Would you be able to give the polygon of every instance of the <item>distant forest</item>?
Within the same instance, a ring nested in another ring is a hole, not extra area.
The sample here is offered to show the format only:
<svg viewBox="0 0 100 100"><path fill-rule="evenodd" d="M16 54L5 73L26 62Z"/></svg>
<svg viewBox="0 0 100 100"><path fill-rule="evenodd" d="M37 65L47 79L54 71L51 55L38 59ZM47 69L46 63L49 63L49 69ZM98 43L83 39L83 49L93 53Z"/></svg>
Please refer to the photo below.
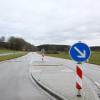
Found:
<svg viewBox="0 0 100 100"><path fill-rule="evenodd" d="M45 49L46 53L52 53L50 54L54 53L65 52L67 51L68 52L70 48L70 46L68 45L51 45L53 44L49 45L51 44L45 44L47 45L43 45L37 46L37 47L40 52L41 49ZM95 47L90 47L91 51L100 51L100 46L93 46Z"/></svg>
<svg viewBox="0 0 100 100"><path fill-rule="evenodd" d="M0 48L4 48L13 50L17 50L20 51L18 50L27 51L41 51L41 49L45 49L45 52L48 53L53 53L64 52L69 51L70 47L69 45L61 45L47 44L43 45L35 46L25 41L24 39L16 37L10 37L6 40L4 36L3 36L1 37L0 38ZM90 47L92 51L100 51L100 46L93 46L95 47Z"/></svg>
<svg viewBox="0 0 100 100"><path fill-rule="evenodd" d="M66 45L58 45L46 44L47 45L43 45L37 46L37 47L40 52L41 49L45 49L45 52L51 54L53 53L56 54L60 52L65 52L69 50L70 46Z"/></svg>

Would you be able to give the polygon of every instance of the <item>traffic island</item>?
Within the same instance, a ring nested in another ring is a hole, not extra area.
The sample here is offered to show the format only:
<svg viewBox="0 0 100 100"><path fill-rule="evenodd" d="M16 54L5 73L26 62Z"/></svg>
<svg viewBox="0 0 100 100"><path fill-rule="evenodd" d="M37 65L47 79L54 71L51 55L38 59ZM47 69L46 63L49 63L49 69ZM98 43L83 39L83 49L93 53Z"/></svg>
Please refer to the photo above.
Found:
<svg viewBox="0 0 100 100"><path fill-rule="evenodd" d="M75 86L76 82L76 77L75 72L63 65L64 66L58 65L60 66L48 66L50 62L49 61L47 66L40 65L40 66L33 65L31 69L31 74L33 79L37 82L40 87L42 87L47 93L49 90L49 93L55 95L60 97L58 98L62 98L57 100L97 100L99 99L95 91L94 90L93 85L89 79L85 77L83 77L83 87L81 91L81 97L77 97L77 91Z"/></svg>

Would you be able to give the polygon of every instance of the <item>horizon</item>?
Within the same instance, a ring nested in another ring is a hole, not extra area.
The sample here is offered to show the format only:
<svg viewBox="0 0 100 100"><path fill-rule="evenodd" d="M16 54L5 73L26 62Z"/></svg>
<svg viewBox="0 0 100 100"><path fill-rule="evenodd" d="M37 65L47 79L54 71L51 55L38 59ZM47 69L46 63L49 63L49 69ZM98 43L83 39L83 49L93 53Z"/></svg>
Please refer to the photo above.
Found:
<svg viewBox="0 0 100 100"><path fill-rule="evenodd" d="M10 37L20 38L25 40L27 42L35 46L46 45L59 45L72 46L74 44L80 42L78 41L73 42L70 44L65 44L61 43L63 44L57 43L47 43L35 45L35 44L30 42L26 40L22 37L14 36L7 37L3 36L0 36L5 38L5 42L7 42ZM88 44L85 42L81 41L81 42L86 44L90 46L88 47L96 47L94 46L99 47L100 45L90 45L88 42Z"/></svg>

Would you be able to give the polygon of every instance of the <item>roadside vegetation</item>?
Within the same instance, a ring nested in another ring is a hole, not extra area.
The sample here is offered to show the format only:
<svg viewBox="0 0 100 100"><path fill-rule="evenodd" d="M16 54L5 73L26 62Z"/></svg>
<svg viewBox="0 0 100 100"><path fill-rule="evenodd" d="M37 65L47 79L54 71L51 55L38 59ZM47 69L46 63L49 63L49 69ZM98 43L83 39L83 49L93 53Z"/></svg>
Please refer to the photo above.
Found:
<svg viewBox="0 0 100 100"><path fill-rule="evenodd" d="M93 51L91 54L91 55L90 59L88 63L100 65L100 52L98 51ZM67 59L71 59L68 52L60 52L57 54L45 54L48 56L57 57Z"/></svg>
<svg viewBox="0 0 100 100"><path fill-rule="evenodd" d="M96 51L94 52L92 52L89 62L95 64L100 65L100 52Z"/></svg>
<svg viewBox="0 0 100 100"><path fill-rule="evenodd" d="M18 52L13 50L8 49L0 48L0 54L12 53Z"/></svg>
<svg viewBox="0 0 100 100"><path fill-rule="evenodd" d="M11 59L23 56L26 54L28 53L26 52L35 51L36 51L36 47L33 45L29 43L23 39L18 37L12 37L14 36L5 39L5 37L3 36L1 37L0 38L0 61L2 61Z"/></svg>
<svg viewBox="0 0 100 100"><path fill-rule="evenodd" d="M23 56L27 54L27 52L17 52L15 53L3 56L0 56L0 61L11 60L9 59L17 58Z"/></svg>
<svg viewBox="0 0 100 100"><path fill-rule="evenodd" d="M70 45L61 45L51 44L47 44L36 46L33 45L26 41L22 38L16 37L12 37L14 36L5 39L5 37L3 36L1 37L0 38L0 53L1 55L3 54L12 53L8 55L2 56L0 56L0 61L6 60L22 56L26 54L28 52L32 51L32 52L36 51L41 52L42 48L43 50L44 48L46 55L50 56L63 58L66 59L70 59L68 51L69 51ZM90 47L90 48L92 52L91 57L89 61L89 63L97 64L100 65L100 46L92 46L94 47Z"/></svg>

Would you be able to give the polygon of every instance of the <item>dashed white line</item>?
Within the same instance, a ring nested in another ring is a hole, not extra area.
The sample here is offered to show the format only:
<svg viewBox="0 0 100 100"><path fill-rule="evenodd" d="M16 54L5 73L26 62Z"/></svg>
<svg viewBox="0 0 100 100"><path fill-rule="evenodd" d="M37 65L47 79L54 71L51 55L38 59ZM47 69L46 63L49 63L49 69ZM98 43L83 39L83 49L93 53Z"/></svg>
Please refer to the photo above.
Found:
<svg viewBox="0 0 100 100"><path fill-rule="evenodd" d="M95 83L98 89L100 90L100 83L99 83L95 81Z"/></svg>

